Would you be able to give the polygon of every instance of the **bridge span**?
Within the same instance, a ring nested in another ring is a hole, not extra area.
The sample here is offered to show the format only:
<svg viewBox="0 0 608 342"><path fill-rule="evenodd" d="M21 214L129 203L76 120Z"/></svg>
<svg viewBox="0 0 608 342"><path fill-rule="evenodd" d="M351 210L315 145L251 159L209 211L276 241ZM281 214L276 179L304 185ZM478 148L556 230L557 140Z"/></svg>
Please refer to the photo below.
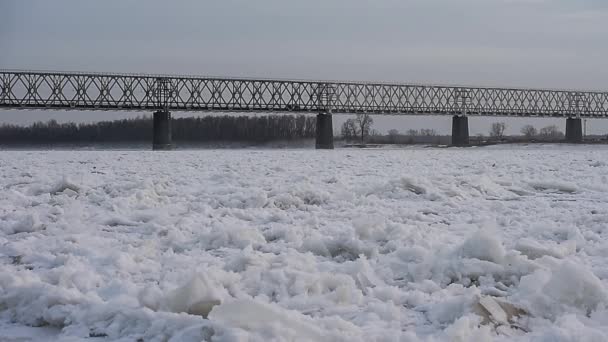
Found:
<svg viewBox="0 0 608 342"><path fill-rule="evenodd" d="M608 91L591 91L428 85L357 82L288 80L133 74L91 73L8 70L0 70L0 109L34 109L124 111L154 111L154 149L171 149L171 112L179 111L202 112L246 112L317 113L317 149L333 149L332 113L349 114L366 113L373 115L447 115L453 116L452 145L461 146L469 144L468 116L561 117L566 119L566 141L575 143L583 140L581 118L608 118Z"/></svg>

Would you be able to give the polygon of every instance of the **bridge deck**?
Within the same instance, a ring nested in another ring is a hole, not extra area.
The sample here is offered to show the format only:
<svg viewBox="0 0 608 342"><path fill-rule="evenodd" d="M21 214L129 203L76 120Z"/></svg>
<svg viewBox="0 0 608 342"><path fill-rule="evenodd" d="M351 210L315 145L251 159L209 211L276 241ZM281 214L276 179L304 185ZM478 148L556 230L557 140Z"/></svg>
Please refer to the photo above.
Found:
<svg viewBox="0 0 608 342"><path fill-rule="evenodd" d="M589 91L526 89L369 83L286 80L240 79L185 76L44 72L0 70L0 108L9 109L107 110L116 111L149 111L163 109L171 111L288 112L316 113L320 112L421 115L450 115L459 114L492 116L581 117L608 118L608 92Z"/></svg>

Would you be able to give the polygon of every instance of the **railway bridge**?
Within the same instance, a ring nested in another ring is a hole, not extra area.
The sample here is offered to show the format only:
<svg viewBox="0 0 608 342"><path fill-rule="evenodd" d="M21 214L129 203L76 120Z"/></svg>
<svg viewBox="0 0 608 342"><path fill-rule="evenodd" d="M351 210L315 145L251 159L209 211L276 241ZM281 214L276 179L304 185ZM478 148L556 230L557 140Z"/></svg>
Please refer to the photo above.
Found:
<svg viewBox="0 0 608 342"><path fill-rule="evenodd" d="M582 118L608 118L608 91L593 91L505 88L357 82L260 79L162 75L9 70L0 70L0 109L24 110L34 109L114 111L153 111L153 149L170 149L172 145L171 130L171 112L189 112L312 113L317 115L316 144L317 149L333 149L332 114L348 114L367 113L372 115L452 115L452 145L465 147L469 142L468 116L558 117L566 119L566 141L573 143L583 142Z"/></svg>

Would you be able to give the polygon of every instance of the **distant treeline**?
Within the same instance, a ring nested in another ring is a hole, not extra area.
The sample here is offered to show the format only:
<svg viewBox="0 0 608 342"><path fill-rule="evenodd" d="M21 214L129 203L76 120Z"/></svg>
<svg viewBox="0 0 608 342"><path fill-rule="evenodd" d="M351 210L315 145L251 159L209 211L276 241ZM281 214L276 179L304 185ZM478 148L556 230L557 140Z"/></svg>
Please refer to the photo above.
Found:
<svg viewBox="0 0 608 342"><path fill-rule="evenodd" d="M266 142L280 140L291 140L315 138L316 118L312 116L272 115L270 116L214 116L183 118L173 118L172 123L173 141L196 142ZM59 123L55 120L35 123L29 126L5 125L0 126L0 144L41 144L64 143L148 142L152 140L152 117L139 117L141 118L81 124L69 123Z"/></svg>

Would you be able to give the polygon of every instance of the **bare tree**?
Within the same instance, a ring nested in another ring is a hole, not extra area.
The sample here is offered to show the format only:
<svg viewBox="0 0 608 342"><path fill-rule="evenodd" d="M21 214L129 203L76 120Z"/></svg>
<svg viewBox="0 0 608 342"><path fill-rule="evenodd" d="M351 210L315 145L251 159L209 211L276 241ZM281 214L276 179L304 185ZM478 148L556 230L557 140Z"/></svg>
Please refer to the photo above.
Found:
<svg viewBox="0 0 608 342"><path fill-rule="evenodd" d="M369 114L365 113L366 114L357 114L354 120L358 129L358 131L360 138L361 142L363 143L365 139L365 137L369 135L371 130L371 126L373 125L373 120L371 116Z"/></svg>
<svg viewBox="0 0 608 342"><path fill-rule="evenodd" d="M357 125L354 119L350 118L352 119L347 119L343 124L341 128L341 134L344 139L348 141L351 140L355 139L359 135Z"/></svg>
<svg viewBox="0 0 608 342"><path fill-rule="evenodd" d="M414 137L412 136L417 136L419 135L419 131L414 129L409 129L406 133L406 135L410 136Z"/></svg>
<svg viewBox="0 0 608 342"><path fill-rule="evenodd" d="M425 136L437 136L437 134L436 130L432 129L421 129L420 131L420 135Z"/></svg>
<svg viewBox="0 0 608 342"><path fill-rule="evenodd" d="M396 143L400 134L398 130L394 129L392 129L388 131L389 141L394 144L395 143Z"/></svg>
<svg viewBox="0 0 608 342"><path fill-rule="evenodd" d="M503 122L497 122L492 124L490 132L490 136L494 138L500 139L504 136L504 132L506 128L506 124Z"/></svg>
<svg viewBox="0 0 608 342"><path fill-rule="evenodd" d="M552 138L554 139L563 137L564 135L558 128L556 125L550 125L552 126L547 126L540 129L539 133L541 137L548 138Z"/></svg>
<svg viewBox="0 0 608 342"><path fill-rule="evenodd" d="M530 125L526 125L522 127L521 132L525 137L529 139L535 137L537 134L537 130L534 126Z"/></svg>

